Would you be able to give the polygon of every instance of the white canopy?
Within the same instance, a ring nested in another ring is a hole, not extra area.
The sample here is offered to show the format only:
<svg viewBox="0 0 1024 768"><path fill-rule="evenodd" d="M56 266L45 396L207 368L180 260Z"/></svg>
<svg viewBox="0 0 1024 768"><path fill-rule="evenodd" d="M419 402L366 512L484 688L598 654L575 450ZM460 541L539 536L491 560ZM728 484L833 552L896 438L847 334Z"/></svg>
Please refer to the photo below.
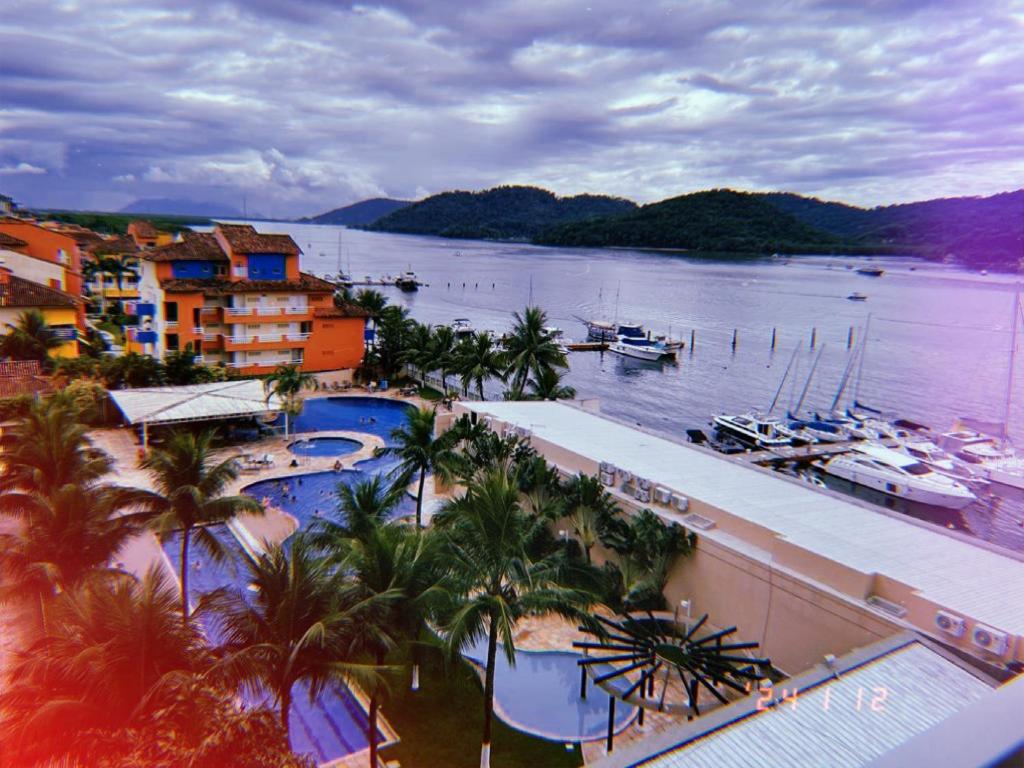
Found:
<svg viewBox="0 0 1024 768"><path fill-rule="evenodd" d="M232 381L193 385L116 390L109 393L112 399L130 424L151 425L255 416L281 411L282 405L278 397L272 396L268 399L261 380L255 379L245 379Z"/></svg>

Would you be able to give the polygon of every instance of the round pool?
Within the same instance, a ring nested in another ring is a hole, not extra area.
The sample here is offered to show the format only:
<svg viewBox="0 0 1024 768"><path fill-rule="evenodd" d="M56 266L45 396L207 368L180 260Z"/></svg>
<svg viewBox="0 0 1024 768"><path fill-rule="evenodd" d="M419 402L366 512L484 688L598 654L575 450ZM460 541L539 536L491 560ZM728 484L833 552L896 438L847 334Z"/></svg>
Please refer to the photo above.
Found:
<svg viewBox="0 0 1024 768"><path fill-rule="evenodd" d="M348 455L361 449L363 444L358 441L339 437L317 437L300 440L289 444L288 450L297 455L317 457L331 457Z"/></svg>

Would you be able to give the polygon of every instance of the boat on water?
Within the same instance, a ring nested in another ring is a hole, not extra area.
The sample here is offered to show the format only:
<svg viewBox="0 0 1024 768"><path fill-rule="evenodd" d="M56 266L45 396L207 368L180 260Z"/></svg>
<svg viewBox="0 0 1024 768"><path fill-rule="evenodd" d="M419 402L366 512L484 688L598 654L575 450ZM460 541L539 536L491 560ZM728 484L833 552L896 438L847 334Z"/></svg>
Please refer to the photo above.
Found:
<svg viewBox="0 0 1024 768"><path fill-rule="evenodd" d="M829 474L859 485L896 497L929 505L960 510L977 500L976 496L966 485L950 477L936 472L914 457L903 452L887 448L879 444L870 443L856 446L849 452L834 456L824 462L817 462L813 465Z"/></svg>
<svg viewBox="0 0 1024 768"><path fill-rule="evenodd" d="M856 291L845 297L849 300L854 301L865 301L869 298L867 295Z"/></svg>
<svg viewBox="0 0 1024 768"><path fill-rule="evenodd" d="M401 290L407 292L414 292L418 291L419 284L416 276L414 272L410 270L405 272L395 280L396 286Z"/></svg>
<svg viewBox="0 0 1024 768"><path fill-rule="evenodd" d="M795 436L783 423L776 419L760 417L752 413L737 415L720 414L713 417L713 423L716 430L749 446L761 448L779 448L793 445Z"/></svg>
<svg viewBox="0 0 1024 768"><path fill-rule="evenodd" d="M878 277L882 276L885 270L879 267L865 266L856 269L857 273L865 276Z"/></svg>
<svg viewBox="0 0 1024 768"><path fill-rule="evenodd" d="M848 441L848 437L840 428L833 424L823 421L798 419L790 415L790 420L787 424L787 429L803 441L810 444L819 443L834 443Z"/></svg>
<svg viewBox="0 0 1024 768"><path fill-rule="evenodd" d="M652 338L644 332L643 326L639 324L624 323L617 326L615 340L609 344L609 350L617 354L642 360L655 361L666 359L675 359L677 348L670 348L660 341Z"/></svg>
<svg viewBox="0 0 1024 768"><path fill-rule="evenodd" d="M897 448L929 467L934 471L959 481L973 488L986 486L989 482L972 465L940 448L927 434L914 434L898 441Z"/></svg>
<svg viewBox="0 0 1024 768"><path fill-rule="evenodd" d="M469 319L467 318L457 318L452 321L452 330L457 337L464 337L472 335L474 333L474 329Z"/></svg>
<svg viewBox="0 0 1024 768"><path fill-rule="evenodd" d="M616 325L611 321L600 319L594 319L588 320L583 318L579 318L586 326L589 339L597 341L613 341L616 337Z"/></svg>

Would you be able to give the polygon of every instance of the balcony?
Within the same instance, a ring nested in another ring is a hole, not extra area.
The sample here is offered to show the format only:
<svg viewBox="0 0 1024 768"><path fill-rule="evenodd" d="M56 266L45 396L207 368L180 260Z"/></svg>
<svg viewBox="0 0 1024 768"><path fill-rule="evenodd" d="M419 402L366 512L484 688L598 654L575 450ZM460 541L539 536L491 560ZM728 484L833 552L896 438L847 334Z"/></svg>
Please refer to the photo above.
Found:
<svg viewBox="0 0 1024 768"><path fill-rule="evenodd" d="M204 336L204 329L201 327L197 326L192 328L192 333L197 336Z"/></svg>
<svg viewBox="0 0 1024 768"><path fill-rule="evenodd" d="M311 335L310 333L290 333L285 335L286 340L290 342L304 342L308 340Z"/></svg>
<svg viewBox="0 0 1024 768"><path fill-rule="evenodd" d="M178 320L167 320L165 323L166 328L170 330L174 330L178 328Z"/></svg>
<svg viewBox="0 0 1024 768"><path fill-rule="evenodd" d="M289 359L269 360L253 360L237 362L230 362L226 363L226 367L239 369L242 368L275 368L281 365L291 365L295 362Z"/></svg>
<svg viewBox="0 0 1024 768"><path fill-rule="evenodd" d="M283 317L296 318L308 316L312 312L312 308L308 306L246 306L242 307L223 307L225 322L231 322L230 318L271 317Z"/></svg>
<svg viewBox="0 0 1024 768"><path fill-rule="evenodd" d="M257 349L285 344L289 346L304 345L308 340L310 334L306 333L285 334L277 333L268 333L248 336L231 335L227 334L222 335L225 350L246 349Z"/></svg>

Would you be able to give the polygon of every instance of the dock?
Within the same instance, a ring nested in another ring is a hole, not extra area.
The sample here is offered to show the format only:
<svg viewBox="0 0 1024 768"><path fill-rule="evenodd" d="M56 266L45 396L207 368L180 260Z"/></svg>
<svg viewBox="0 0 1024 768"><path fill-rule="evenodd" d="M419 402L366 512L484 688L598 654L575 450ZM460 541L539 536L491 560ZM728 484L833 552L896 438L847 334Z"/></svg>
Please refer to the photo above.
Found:
<svg viewBox="0 0 1024 768"><path fill-rule="evenodd" d="M806 463L814 459L833 456L848 452L864 442L858 440L841 442L813 444L805 446L788 446L776 448L771 448L729 455L733 458L737 458L747 463L763 465L789 462ZM881 440L880 443L890 448L898 447L898 442L891 440Z"/></svg>
<svg viewBox="0 0 1024 768"><path fill-rule="evenodd" d="M588 342L572 342L565 345L570 351L604 351L608 349L608 342L586 341Z"/></svg>

